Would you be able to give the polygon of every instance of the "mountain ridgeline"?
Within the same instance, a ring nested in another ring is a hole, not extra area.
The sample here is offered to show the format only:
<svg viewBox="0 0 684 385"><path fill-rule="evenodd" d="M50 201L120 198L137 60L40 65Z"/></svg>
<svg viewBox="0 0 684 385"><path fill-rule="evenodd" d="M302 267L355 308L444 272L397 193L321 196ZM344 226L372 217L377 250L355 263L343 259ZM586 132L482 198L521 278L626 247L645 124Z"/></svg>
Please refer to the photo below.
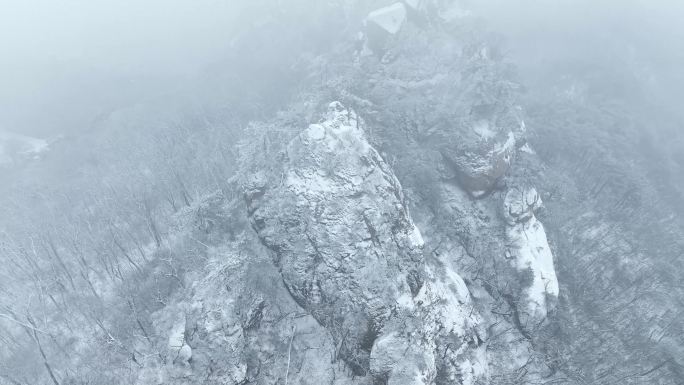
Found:
<svg viewBox="0 0 684 385"><path fill-rule="evenodd" d="M464 3L446 0L292 2L286 7L278 1L246 2L239 7L246 24L231 41L225 68L218 65L196 84L167 99L147 101L100 116L89 131L50 142L19 135L0 135L0 259L0 385L227 384L378 385L643 384L678 385L684 383L684 288L679 281L684 268L684 163L677 114L660 117L674 126L668 135L642 128L655 108L642 97L592 93L583 74L575 73L550 87L524 83L502 40ZM629 82L643 81L638 73Z"/></svg>

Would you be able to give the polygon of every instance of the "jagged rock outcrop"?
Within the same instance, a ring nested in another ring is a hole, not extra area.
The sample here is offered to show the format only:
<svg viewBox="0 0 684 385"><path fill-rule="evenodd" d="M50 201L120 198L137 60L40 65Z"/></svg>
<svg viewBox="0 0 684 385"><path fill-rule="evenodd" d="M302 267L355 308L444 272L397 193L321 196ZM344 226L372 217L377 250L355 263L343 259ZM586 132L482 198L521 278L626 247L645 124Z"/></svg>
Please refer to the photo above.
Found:
<svg viewBox="0 0 684 385"><path fill-rule="evenodd" d="M487 365L486 352L484 344L485 332L478 328L480 320L473 308L469 292L461 277L456 274L451 266L439 263L439 266L428 264L425 284L412 303L407 302L403 309L405 315L391 320L392 325L376 340L371 355L371 371L376 379L386 380L391 384L473 384L476 379L483 378L487 376Z"/></svg>
<svg viewBox="0 0 684 385"><path fill-rule="evenodd" d="M297 302L333 332L343 357L360 374L367 372L370 349L379 332L399 306L398 301L409 301L423 285L422 239L418 230L411 221L399 182L377 152L366 142L357 116L337 103L331 103L326 121L311 125L287 146L287 160L279 180L257 181L248 188L246 193L252 225L265 245L273 250L285 283Z"/></svg>
<svg viewBox="0 0 684 385"><path fill-rule="evenodd" d="M433 139L445 161L452 169L460 186L476 198L481 198L493 190L498 182L509 170L516 154L516 149L524 143L525 126L518 107L514 99L498 100L492 95L483 95L481 90L488 81L489 73L478 66L486 67L494 65L487 47L484 47L469 60L473 66L472 84L468 99L476 101L462 107L468 114L453 120L453 124L457 135L447 135L447 131L441 130ZM508 89L501 92L507 94L512 91Z"/></svg>
<svg viewBox="0 0 684 385"><path fill-rule="evenodd" d="M391 5L373 11L369 13L364 22L365 26L365 34L367 47L375 53L382 53L387 43L392 36L398 33L407 21L407 10L405 4L398 2Z"/></svg>
<svg viewBox="0 0 684 385"><path fill-rule="evenodd" d="M535 213L543 204L535 188L516 188L509 189L504 198L504 216L507 223L506 233L507 239L507 246L506 257L519 273L523 290L521 294L523 301L517 310L521 325L527 328L533 328L546 318L548 312L553 309L559 293L559 287L554 266L553 258L543 225L536 217Z"/></svg>
<svg viewBox="0 0 684 385"><path fill-rule="evenodd" d="M524 144L522 115L516 95L518 87L514 82L505 80L509 70L496 49L484 42L463 42L451 35L461 33L469 20L456 21L452 18L445 19L438 15L458 9L458 4L450 1L422 1L396 5L397 9L407 9L406 21L395 25L391 30L393 34L379 27L381 39L366 30L367 45L376 55L358 55L358 64L364 77L348 100L361 108L364 115L379 122L378 128L386 130L375 136L382 148L400 149L393 155L401 161L402 154L416 152L406 157L412 161L402 164L400 175L407 169L416 167L415 156L431 158L432 167L441 179L456 183L475 198L482 198L495 189L497 184L510 168L517 148ZM366 19L367 27L375 25ZM340 92L350 94L346 89Z"/></svg>
<svg viewBox="0 0 684 385"><path fill-rule="evenodd" d="M188 289L174 301L153 315L153 325L156 333L150 334L150 343L155 343L154 334L162 337L159 354L160 362L145 367L138 376L138 385L225 384L256 384L260 385L288 383L306 385L330 384L335 385L370 385L364 377L353 381L348 370L335 360L337 349L328 332L309 314L303 311L292 298L283 284L279 272L270 260L255 234L246 226L233 243L214 239L222 232L220 226L210 230L211 235L198 238L207 248L208 264L187 279ZM221 214L226 214L236 208L221 196L214 196L205 208L210 208ZM138 347L142 350L148 342ZM195 206L192 211L199 213Z"/></svg>
<svg viewBox="0 0 684 385"><path fill-rule="evenodd" d="M474 329L478 319L472 308L466 285L451 268L430 266L424 259L422 234L411 220L399 182L379 154L366 140L361 121L355 113L336 102L330 104L325 122L311 125L287 145L285 161L276 179L261 174L253 176L245 185L245 195L252 225L261 240L274 254L284 282L294 299L331 332L340 357L360 376L370 372L376 382L394 384L432 384L442 376L441 382L471 383L473 378L483 375L482 353L475 354L481 342Z"/></svg>
<svg viewBox="0 0 684 385"><path fill-rule="evenodd" d="M377 54L384 53L388 42L403 29L406 24L410 22L416 25L423 26L437 22L450 22L468 16L469 12L461 8L457 1L450 0L403 0L371 11L364 20L365 30L365 42L370 49Z"/></svg>
<svg viewBox="0 0 684 385"><path fill-rule="evenodd" d="M366 20L368 24L381 29L390 34L395 34L399 31L406 20L406 8L404 4L400 2L398 2L386 7L378 9L369 13Z"/></svg>
<svg viewBox="0 0 684 385"><path fill-rule="evenodd" d="M487 361L484 341L486 332L480 328L480 318L474 309L468 289L464 282L449 263L441 261L437 263L428 263L426 270L426 282L412 304L408 304L408 316L401 318L391 333L385 334L375 342L371 359L371 368L376 378L392 378L395 384L473 384L476 379L483 378L487 376Z"/></svg>
<svg viewBox="0 0 684 385"><path fill-rule="evenodd" d="M509 168L514 154L515 146L515 137L510 131L505 135L491 131L485 123L478 123L473 129L479 137L471 142L463 141L453 146L446 146L440 151L448 165L452 167L461 186L474 197L479 198L491 191L497 182L506 172Z"/></svg>

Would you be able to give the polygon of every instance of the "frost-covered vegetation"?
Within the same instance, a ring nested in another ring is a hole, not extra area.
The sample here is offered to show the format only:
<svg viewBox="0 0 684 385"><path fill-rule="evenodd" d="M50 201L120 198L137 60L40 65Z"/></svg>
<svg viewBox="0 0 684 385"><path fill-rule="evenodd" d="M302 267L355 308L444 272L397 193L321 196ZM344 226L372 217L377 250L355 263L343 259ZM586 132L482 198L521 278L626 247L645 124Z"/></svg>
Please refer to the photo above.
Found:
<svg viewBox="0 0 684 385"><path fill-rule="evenodd" d="M65 93L56 81L26 80L17 63L42 74L29 54L34 43L0 40L17 54L0 69L17 93L1 90L0 139L0 385L155 384L681 384L684 379L684 177L684 115L676 102L684 96L678 21L684 10L676 4L631 1L619 4L560 1L553 7L532 1L380 0L265 0L216 3L103 6L107 21L131 16L129 26L74 19L112 52L89 51L95 59L73 53L98 44L76 39L72 52L41 48L81 69L76 75L49 61L53 77L70 79ZM4 25L15 28L31 10L17 4ZM86 20L97 9L77 2ZM31 87L37 87L42 101L30 103ZM102 86L92 93L92 77Z"/></svg>

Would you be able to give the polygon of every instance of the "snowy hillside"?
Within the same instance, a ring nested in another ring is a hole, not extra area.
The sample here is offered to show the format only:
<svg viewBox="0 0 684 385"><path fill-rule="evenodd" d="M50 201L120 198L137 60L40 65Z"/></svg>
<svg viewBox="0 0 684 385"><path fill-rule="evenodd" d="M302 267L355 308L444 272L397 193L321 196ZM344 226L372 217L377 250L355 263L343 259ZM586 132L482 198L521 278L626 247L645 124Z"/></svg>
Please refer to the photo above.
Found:
<svg viewBox="0 0 684 385"><path fill-rule="evenodd" d="M6 73L35 75L36 87L20 86L10 105L50 104L41 115L24 119L0 106L0 122L44 123L83 122L61 143L0 131L0 385L681 385L684 378L684 139L682 101L684 57L653 42L680 41L676 32L681 19L654 12L652 3L598 4L583 0L554 2L553 6L532 1L380 0L186 2L174 0L128 4L109 1L25 9L24 18L6 19L0 29L39 33L43 39L12 46L25 63ZM40 30L42 17L49 19L52 36ZM34 130L56 138L60 127ZM56 73L39 66L38 56Z"/></svg>

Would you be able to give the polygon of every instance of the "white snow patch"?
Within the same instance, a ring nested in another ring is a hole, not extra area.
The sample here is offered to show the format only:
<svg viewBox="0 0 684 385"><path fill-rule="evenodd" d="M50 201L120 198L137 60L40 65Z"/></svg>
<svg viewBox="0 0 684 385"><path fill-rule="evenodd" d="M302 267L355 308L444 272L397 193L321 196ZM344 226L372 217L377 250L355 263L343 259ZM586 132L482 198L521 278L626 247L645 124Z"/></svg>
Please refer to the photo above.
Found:
<svg viewBox="0 0 684 385"><path fill-rule="evenodd" d="M413 230L409 237L409 241L410 241L412 246L417 247L422 247L424 244L424 240L417 226L413 225Z"/></svg>
<svg viewBox="0 0 684 385"><path fill-rule="evenodd" d="M328 107L328 112L325 120L317 124L312 124L300 134L299 139L308 149L315 164L297 169L288 170L282 177L285 186L295 194L309 201L312 206L322 197L337 192L345 194L349 193L364 182L364 176L369 168L365 165L361 164L360 157L376 152L368 142L359 119L354 111L348 109L338 102L332 102ZM322 159L329 159L324 168L319 163ZM416 239L414 233L412 241L421 242L420 233ZM313 141L315 145L309 146ZM339 182L341 178L345 183Z"/></svg>
<svg viewBox="0 0 684 385"><path fill-rule="evenodd" d="M309 138L313 140L322 140L325 136L325 128L319 124L311 124L306 132Z"/></svg>
<svg viewBox="0 0 684 385"><path fill-rule="evenodd" d="M422 302L422 306L426 309L429 309L426 317L432 319L432 323L428 318L427 324L433 324L434 327L443 328L448 332L459 336L463 336L468 326L476 321L471 319L472 313L470 304L470 296L467 287L461 277L449 267L445 265L445 279L437 277L433 272L429 266L426 269L427 276L434 278L425 283L423 287L416 297L415 302Z"/></svg>
<svg viewBox="0 0 684 385"><path fill-rule="evenodd" d="M520 150L522 152L527 153L533 155L537 153L530 147L528 143L527 143L521 147Z"/></svg>
<svg viewBox="0 0 684 385"><path fill-rule="evenodd" d="M179 349L183 346L185 338L185 318L175 323L172 329L170 336L169 335L168 345L170 349Z"/></svg>
<svg viewBox="0 0 684 385"><path fill-rule="evenodd" d="M356 151L363 152L369 151L371 147L367 141L359 119L354 111L347 109L339 102L333 102L329 104L326 120L316 124L312 124L300 134L300 138L303 142L307 143L311 141L323 141L325 147L318 148L326 148L328 152L338 152L341 147L348 147L352 146Z"/></svg>
<svg viewBox="0 0 684 385"><path fill-rule="evenodd" d="M461 277L451 268L446 268L445 272L451 284L456 291L456 298L460 304L464 304L470 301L470 293L465 283Z"/></svg>
<svg viewBox="0 0 684 385"><path fill-rule="evenodd" d="M476 353L473 358L473 362L471 364L472 373L474 378L486 378L488 374L488 366L487 347L483 345L477 348Z"/></svg>
<svg viewBox="0 0 684 385"><path fill-rule="evenodd" d="M545 317L547 313L546 296L558 297L559 287L556 275L552 255L543 225L533 216L526 222L510 226L507 232L508 238L511 243L511 253L515 258L516 267L519 271L532 270L532 284L527 288L528 310L531 315Z"/></svg>
<svg viewBox="0 0 684 385"><path fill-rule="evenodd" d="M333 191L333 187L330 179L323 176L314 170L302 170L301 174L294 171L289 171L287 175L286 184L295 194L306 196L316 196L322 193L329 193Z"/></svg>
<svg viewBox="0 0 684 385"><path fill-rule="evenodd" d="M535 211L542 207L543 202L535 188L524 188L526 189L513 188L507 192L504 198L504 204L505 216L509 224L513 225L527 221L534 216Z"/></svg>
<svg viewBox="0 0 684 385"><path fill-rule="evenodd" d="M495 152L500 154L501 153L508 152L512 151L515 146L516 142L513 132L509 131L507 141L502 144L497 146L495 150Z"/></svg>
<svg viewBox="0 0 684 385"><path fill-rule="evenodd" d="M38 159L41 154L49 149L49 143L45 140L17 134L0 130L0 164L12 162L13 158L17 156L27 158Z"/></svg>
<svg viewBox="0 0 684 385"><path fill-rule="evenodd" d="M185 333L186 321L185 317L181 318L174 326L169 337L168 344L169 350L172 352L173 360L180 360L181 362L185 362L189 361L192 356L192 350L189 345L185 344Z"/></svg>
<svg viewBox="0 0 684 385"><path fill-rule="evenodd" d="M402 27L406 19L406 9L403 3L398 2L389 6L370 12L367 17L367 21L375 24L391 34L396 34Z"/></svg>
<svg viewBox="0 0 684 385"><path fill-rule="evenodd" d="M489 122L486 120L480 120L475 122L473 126L473 131L479 135L483 139L490 139L495 137L496 133L492 130L490 128Z"/></svg>
<svg viewBox="0 0 684 385"><path fill-rule="evenodd" d="M414 308L414 304L413 299L409 293L403 293L402 295L398 297L396 301L399 306L403 308L412 310Z"/></svg>
<svg viewBox="0 0 684 385"><path fill-rule="evenodd" d="M370 149L370 145L366 141L364 133L359 123L359 119L355 112L346 108L339 102L336 101L329 104L328 109L327 120L320 124L325 129L331 130L337 137L337 139L344 140L345 138L344 134L348 134L351 141L357 141L365 144L362 150L365 151ZM350 142L350 140L345 141Z"/></svg>

